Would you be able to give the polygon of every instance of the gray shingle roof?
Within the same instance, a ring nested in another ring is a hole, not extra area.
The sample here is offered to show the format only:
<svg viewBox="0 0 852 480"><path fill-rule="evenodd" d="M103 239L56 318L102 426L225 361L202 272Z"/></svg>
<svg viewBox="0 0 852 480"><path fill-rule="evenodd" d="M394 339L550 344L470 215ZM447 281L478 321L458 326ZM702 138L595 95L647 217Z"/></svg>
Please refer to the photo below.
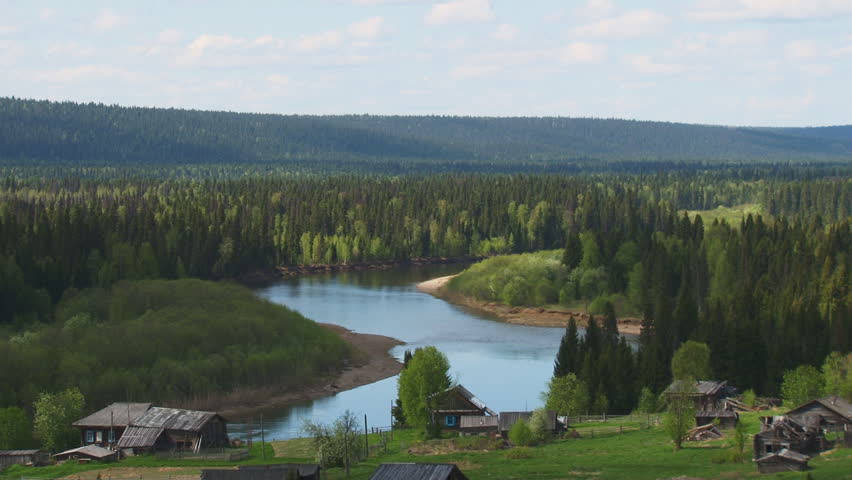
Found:
<svg viewBox="0 0 852 480"><path fill-rule="evenodd" d="M0 456L25 456L34 455L41 450L0 450Z"/></svg>
<svg viewBox="0 0 852 480"><path fill-rule="evenodd" d="M154 446L157 440L164 430L163 428L130 426L126 429L117 443L117 448L149 448Z"/></svg>
<svg viewBox="0 0 852 480"><path fill-rule="evenodd" d="M71 455L75 454L87 456L100 459L116 455L117 452L94 445L86 445L88 446L79 447L55 454L54 457Z"/></svg>
<svg viewBox="0 0 852 480"><path fill-rule="evenodd" d="M370 478L370 480L398 480L402 479L411 480L437 480L458 479L467 479L454 464L428 464L406 463L385 463L380 465Z"/></svg>
<svg viewBox="0 0 852 480"><path fill-rule="evenodd" d="M723 389L727 387L727 382L723 381L719 382L715 381L696 381L694 385L695 391L691 393L694 395L715 395ZM684 386L683 380L676 380L663 392L667 394L680 392Z"/></svg>
<svg viewBox="0 0 852 480"><path fill-rule="evenodd" d="M195 431L200 431L203 426L211 419L218 415L214 412L210 412L187 410L157 407L153 407L132 422L132 426L137 427L160 428L168 430Z"/></svg>
<svg viewBox="0 0 852 480"><path fill-rule="evenodd" d="M73 423L74 426L107 427L111 425L120 427L129 425L137 418L143 414L151 407L151 403L132 403L118 402L110 405L84 418Z"/></svg>
<svg viewBox="0 0 852 480"><path fill-rule="evenodd" d="M838 396L829 396L823 398L812 400L788 412L788 416L814 402L820 403L821 405L843 417L852 420L852 404L851 404L843 398Z"/></svg>
<svg viewBox="0 0 852 480"><path fill-rule="evenodd" d="M784 448L777 452L772 453L764 456L755 460L758 463L766 461L776 457L784 458L790 460L800 463L807 463L810 459L810 457L795 451Z"/></svg>

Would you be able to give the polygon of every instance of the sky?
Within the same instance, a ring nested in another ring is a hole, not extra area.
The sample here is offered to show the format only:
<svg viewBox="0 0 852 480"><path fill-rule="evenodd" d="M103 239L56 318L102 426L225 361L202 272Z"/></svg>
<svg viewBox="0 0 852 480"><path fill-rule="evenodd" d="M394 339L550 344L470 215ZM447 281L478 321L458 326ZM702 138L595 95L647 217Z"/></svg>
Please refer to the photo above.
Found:
<svg viewBox="0 0 852 480"><path fill-rule="evenodd" d="M261 0L243 2L206 0L82 1L0 0L0 96L127 105L294 114L361 114L609 117L730 125L796 126L852 124L852 0L678 0L674 1L602 0Z"/></svg>

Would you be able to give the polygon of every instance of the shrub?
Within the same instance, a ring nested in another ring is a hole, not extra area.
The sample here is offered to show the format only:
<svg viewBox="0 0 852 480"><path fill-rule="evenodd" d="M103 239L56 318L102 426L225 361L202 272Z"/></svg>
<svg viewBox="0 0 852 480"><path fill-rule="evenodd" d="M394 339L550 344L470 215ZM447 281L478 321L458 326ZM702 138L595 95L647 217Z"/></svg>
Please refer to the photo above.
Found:
<svg viewBox="0 0 852 480"><path fill-rule="evenodd" d="M528 447L535 444L535 438L533 433L528 424L523 419L519 419L511 428L509 432L509 438L511 443L516 446Z"/></svg>
<svg viewBox="0 0 852 480"><path fill-rule="evenodd" d="M744 404L750 407L754 407L756 403L756 394L753 389L747 389L743 394L743 400L742 400Z"/></svg>

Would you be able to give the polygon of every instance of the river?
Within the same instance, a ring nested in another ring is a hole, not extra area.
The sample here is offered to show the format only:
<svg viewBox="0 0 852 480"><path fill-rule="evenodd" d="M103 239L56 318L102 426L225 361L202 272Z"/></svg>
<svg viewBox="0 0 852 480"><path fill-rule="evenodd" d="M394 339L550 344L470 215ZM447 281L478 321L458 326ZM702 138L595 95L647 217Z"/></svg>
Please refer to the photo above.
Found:
<svg viewBox="0 0 852 480"><path fill-rule="evenodd" d="M259 296L287 306L316 321L337 324L357 332L386 335L407 342L391 351L400 360L405 350L432 344L446 354L451 366L451 375L495 411L530 410L541 405L540 395L552 373L552 364L564 329L532 327L503 323L420 292L415 287L417 283L431 278L458 273L464 267L457 265L432 265L379 271L345 272L305 276L284 280L257 291ZM397 376L323 398L263 413L266 440L302 437L301 427L305 419L330 423L348 408L362 420L367 414L369 426L389 426L391 422L390 406L396 397ZM256 418L228 424L232 438L245 438L251 431L256 439L259 435L259 423Z"/></svg>

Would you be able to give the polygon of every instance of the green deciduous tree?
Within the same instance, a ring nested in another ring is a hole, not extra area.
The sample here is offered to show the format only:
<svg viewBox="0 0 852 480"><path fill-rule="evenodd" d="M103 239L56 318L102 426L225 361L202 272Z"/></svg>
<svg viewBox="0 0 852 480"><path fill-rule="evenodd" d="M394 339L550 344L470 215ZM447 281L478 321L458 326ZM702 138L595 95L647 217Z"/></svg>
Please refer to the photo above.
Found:
<svg viewBox="0 0 852 480"><path fill-rule="evenodd" d="M34 423L35 436L41 441L43 449L51 451L68 447L78 442L78 432L70 425L81 417L84 405L84 398L81 392L75 386L64 391L55 394L45 393L40 394L34 405L35 416Z"/></svg>
<svg viewBox="0 0 852 480"><path fill-rule="evenodd" d="M843 397L848 401L852 402L852 353L848 353L844 355L838 352L832 352L826 359L822 367L822 371L825 382L825 386L824 391L826 395L837 395Z"/></svg>
<svg viewBox="0 0 852 480"><path fill-rule="evenodd" d="M529 427L537 443L543 443L549 438L551 433L548 427L548 412L543 408L534 409L529 422Z"/></svg>
<svg viewBox="0 0 852 480"><path fill-rule="evenodd" d="M696 379L709 379L711 375L710 357L711 357L710 349L706 344L693 341L687 341L680 346L672 358L671 365L673 377L677 380L689 378Z"/></svg>
<svg viewBox="0 0 852 480"><path fill-rule="evenodd" d="M516 446L528 447L534 445L536 442L535 436L527 422L522 419L518 419L509 431L509 439L512 444Z"/></svg>
<svg viewBox="0 0 852 480"><path fill-rule="evenodd" d="M358 462L363 456L363 443L360 434L359 422L353 412L347 410L330 425L306 421L303 426L303 430L312 438L317 454L316 460L323 468L334 467L344 467L348 478L350 466Z"/></svg>
<svg viewBox="0 0 852 480"><path fill-rule="evenodd" d="M449 361L445 355L433 346L428 346L416 350L407 366L400 375L398 383L399 396L407 424L416 427L427 428L433 423L432 412L440 402L442 394L450 388L451 382L449 375Z"/></svg>
<svg viewBox="0 0 852 480"><path fill-rule="evenodd" d="M664 426L667 433L673 442L676 450L680 450L687 433L694 424L695 409L695 405L691 395L694 391L694 381L691 379L684 379L684 382L679 382L680 390L668 396L668 405L667 411L664 417Z"/></svg>
<svg viewBox="0 0 852 480"><path fill-rule="evenodd" d="M784 402L784 406L788 408L794 408L808 401L818 397L822 394L824 386L823 377L817 369L810 365L802 365L793 370L789 370L784 373L781 389L782 398Z"/></svg>
<svg viewBox="0 0 852 480"><path fill-rule="evenodd" d="M590 405L589 393L585 383L578 379L572 372L560 377L552 377L548 384L548 389L543 396L545 403L545 408L552 410L561 415L580 415L587 411Z"/></svg>

